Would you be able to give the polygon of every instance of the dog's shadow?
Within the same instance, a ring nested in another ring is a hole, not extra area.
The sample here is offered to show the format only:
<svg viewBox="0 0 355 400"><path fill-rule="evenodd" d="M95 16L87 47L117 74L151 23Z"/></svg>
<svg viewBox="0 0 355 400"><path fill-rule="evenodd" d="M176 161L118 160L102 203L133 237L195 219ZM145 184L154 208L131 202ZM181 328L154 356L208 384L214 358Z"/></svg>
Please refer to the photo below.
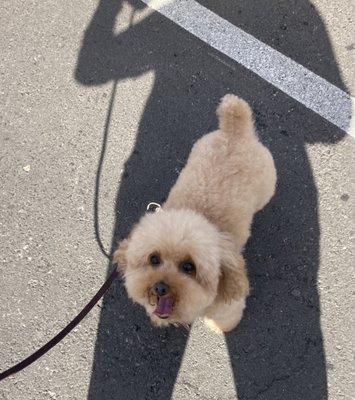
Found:
<svg viewBox="0 0 355 400"><path fill-rule="evenodd" d="M306 143L322 142L332 143L340 139L343 133L255 75L212 49L156 12L117 35L114 34L115 24L120 24L122 1L101 0L85 33L76 71L76 80L85 85L95 85L136 76L151 70L155 75L155 83L141 119L134 149L125 166L124 177L118 190L115 210L116 222L112 242L112 250L119 239L125 237L151 200L163 202L188 156L193 143L202 135L215 128L216 120L214 114L217 102L226 92L236 93L252 104L260 137L273 153L278 171L278 184L276 196L263 212L256 216L252 236L246 250L252 289L244 318L238 328L226 336L237 392L240 399L297 399L318 400L327 398L326 367L319 316L319 299L317 291L317 275L319 259L319 230L316 188L305 148ZM188 336L183 330L173 328L162 330L152 328L144 312L129 301L121 284L117 283L104 299L98 331L88 399L170 399ZM321 18L307 0L298 1L296 11L287 1L283 9L276 1L268 2L267 10L259 0L252 2L242 0L232 9L224 9L211 1L199 1L210 9L344 89ZM295 30L293 19L295 10L302 25L302 33ZM146 7L142 2L130 0L130 5L136 10ZM304 43L310 47L305 52Z"/></svg>

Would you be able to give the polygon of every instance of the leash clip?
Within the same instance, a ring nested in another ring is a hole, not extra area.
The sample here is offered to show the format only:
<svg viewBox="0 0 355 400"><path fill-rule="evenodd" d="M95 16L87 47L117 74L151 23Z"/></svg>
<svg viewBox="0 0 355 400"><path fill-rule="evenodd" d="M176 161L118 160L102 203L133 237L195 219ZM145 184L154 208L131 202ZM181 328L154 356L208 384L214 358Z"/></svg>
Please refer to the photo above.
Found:
<svg viewBox="0 0 355 400"><path fill-rule="evenodd" d="M146 210L149 212L159 212L161 209L161 205L157 203L153 202L150 202L147 206Z"/></svg>

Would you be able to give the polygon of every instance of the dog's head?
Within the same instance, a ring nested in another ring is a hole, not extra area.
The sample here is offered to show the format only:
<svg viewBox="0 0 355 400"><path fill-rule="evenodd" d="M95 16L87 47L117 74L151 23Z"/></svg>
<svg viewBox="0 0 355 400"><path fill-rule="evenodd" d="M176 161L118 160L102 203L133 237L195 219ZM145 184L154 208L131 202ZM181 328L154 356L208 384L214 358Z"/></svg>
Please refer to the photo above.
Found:
<svg viewBox="0 0 355 400"><path fill-rule="evenodd" d="M229 237L219 232L217 228L201 215L189 210L163 210L157 213L145 215L135 227L128 239L122 241L114 254L114 259L124 276L126 289L130 298L144 307L154 323L158 325L179 324L191 323L199 316L203 314L205 309L215 301L216 297L224 301L229 301L246 296L248 292L248 282L242 257L235 251L235 245Z"/></svg>

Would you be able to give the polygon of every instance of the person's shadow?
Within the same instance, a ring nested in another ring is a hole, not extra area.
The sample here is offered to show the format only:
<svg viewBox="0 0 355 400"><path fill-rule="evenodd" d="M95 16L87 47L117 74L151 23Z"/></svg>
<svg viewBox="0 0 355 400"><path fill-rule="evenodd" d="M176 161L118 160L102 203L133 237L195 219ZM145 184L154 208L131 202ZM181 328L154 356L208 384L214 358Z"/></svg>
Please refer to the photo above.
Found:
<svg viewBox="0 0 355 400"><path fill-rule="evenodd" d="M139 76L148 71L154 71L155 81L138 129L134 150L126 163L122 181L117 192L111 252L142 214L149 201L163 202L188 156L193 143L201 136L216 127L215 108L220 98L226 93L235 93L251 103L261 139L270 149L275 159L278 172L277 192L271 203L255 219L246 254L252 290L244 317L238 328L226 336L238 399L269 399L316 400L327 399L326 366L321 328L317 276L319 257L319 233L317 192L305 147L307 143L323 142L331 144L341 139L344 133L244 68L216 51L156 12L118 34L114 33L115 24L120 25L121 0L101 0L84 36L75 73L76 80L84 85L97 85L111 81L116 85L119 80ZM188 336L184 330L172 328L162 330L152 327L144 312L128 300L121 282L117 282L104 299L99 326L88 398L101 400L116 399L170 399ZM240 0L235 7L224 7L211 0L199 2L213 11L343 89L343 85L322 20L308 0L299 0L296 7L291 2L269 1L266 8L262 0ZM111 112L109 108L95 191L95 229L98 234L97 218L100 176ZM130 5L136 10L146 7L142 2L130 0ZM125 93L117 93L123 100Z"/></svg>

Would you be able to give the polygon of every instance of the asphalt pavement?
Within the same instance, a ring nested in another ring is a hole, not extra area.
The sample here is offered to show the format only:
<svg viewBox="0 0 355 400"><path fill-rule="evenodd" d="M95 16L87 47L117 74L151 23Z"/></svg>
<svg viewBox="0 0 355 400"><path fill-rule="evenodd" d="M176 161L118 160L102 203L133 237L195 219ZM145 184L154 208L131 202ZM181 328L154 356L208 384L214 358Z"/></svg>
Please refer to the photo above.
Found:
<svg viewBox="0 0 355 400"><path fill-rule="evenodd" d="M216 127L215 107L225 93L236 93L251 103L260 137L273 154L278 172L278 191L269 205L256 216L245 253L252 290L241 326L225 336L211 333L198 321L189 332L178 328L154 329L142 310L129 301L119 280L82 323L56 347L28 369L0 383L0 400L45 400L49 399L128 400L351 400L352 371L351 296L354 285L352 242L354 231L352 215L354 193L353 186L354 138L341 129L293 98L292 86L284 91L221 52L143 2L134 0L79 0L72 2L3 0L0 21L0 372L30 354L64 327L97 291L111 269L106 256L127 233L151 201L163 202L188 157L192 144L200 137ZM299 64L343 93L353 94L352 58L355 47L352 31L351 5L342 1L292 1L201 1L195 2Z"/></svg>

